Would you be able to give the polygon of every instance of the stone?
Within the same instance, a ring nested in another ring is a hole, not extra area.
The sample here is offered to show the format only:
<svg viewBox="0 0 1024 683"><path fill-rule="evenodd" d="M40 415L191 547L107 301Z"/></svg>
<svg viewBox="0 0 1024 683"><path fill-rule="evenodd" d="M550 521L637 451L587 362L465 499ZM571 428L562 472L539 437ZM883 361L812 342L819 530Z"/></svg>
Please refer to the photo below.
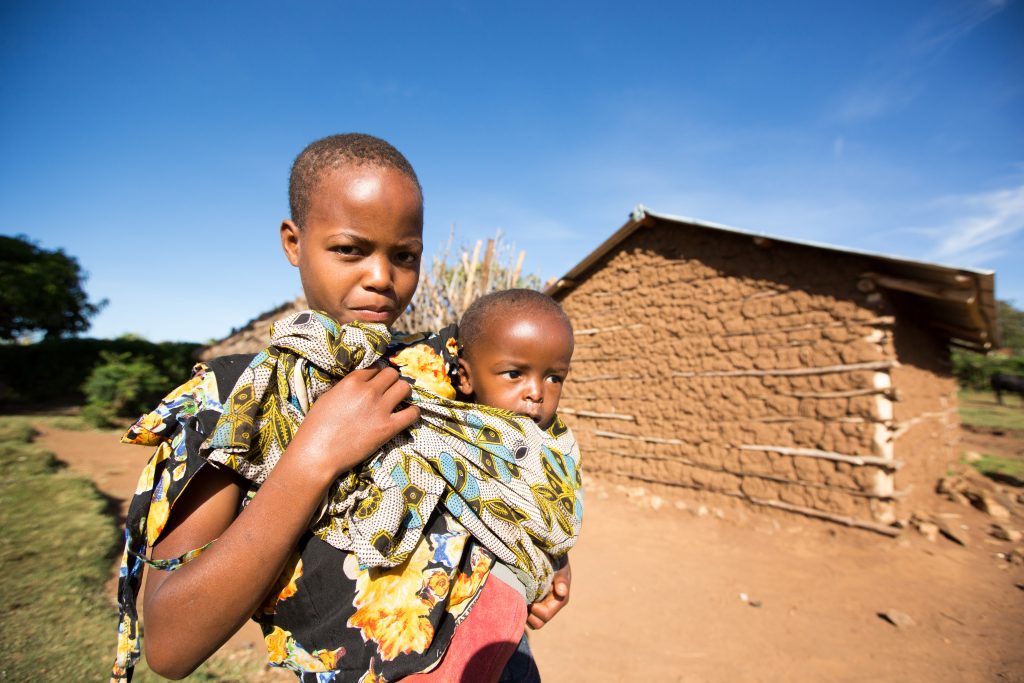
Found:
<svg viewBox="0 0 1024 683"><path fill-rule="evenodd" d="M663 498L655 495L650 497L649 502L650 507L654 510L658 510L662 508L664 504Z"/></svg>
<svg viewBox="0 0 1024 683"><path fill-rule="evenodd" d="M940 517L936 517L932 520L942 534L951 540L963 546L969 545L969 538L965 531L956 527Z"/></svg>
<svg viewBox="0 0 1024 683"><path fill-rule="evenodd" d="M976 505L980 509L995 519L1003 521L1009 520L1010 516L1009 510L1004 506L998 502L994 496L987 494L982 494L979 499Z"/></svg>
<svg viewBox="0 0 1024 683"><path fill-rule="evenodd" d="M915 624L914 620L906 613L898 610L891 609L887 611L879 613L878 616L898 628L906 628L914 626Z"/></svg>
<svg viewBox="0 0 1024 683"><path fill-rule="evenodd" d="M1006 559L1008 560L1010 564L1019 566L1024 565L1024 548L1017 547L1008 554Z"/></svg>
<svg viewBox="0 0 1024 683"><path fill-rule="evenodd" d="M950 501L961 505L968 506L970 505L970 500L963 493L957 492L947 492L947 497Z"/></svg>
<svg viewBox="0 0 1024 683"><path fill-rule="evenodd" d="M1015 543L1019 542L1024 536L1021 531L1014 529L1003 523L997 523L993 524L990 532L992 536L998 539Z"/></svg>
<svg viewBox="0 0 1024 683"><path fill-rule="evenodd" d="M918 522L917 527L918 531L930 541L934 543L937 539L939 534L939 526L932 522Z"/></svg>

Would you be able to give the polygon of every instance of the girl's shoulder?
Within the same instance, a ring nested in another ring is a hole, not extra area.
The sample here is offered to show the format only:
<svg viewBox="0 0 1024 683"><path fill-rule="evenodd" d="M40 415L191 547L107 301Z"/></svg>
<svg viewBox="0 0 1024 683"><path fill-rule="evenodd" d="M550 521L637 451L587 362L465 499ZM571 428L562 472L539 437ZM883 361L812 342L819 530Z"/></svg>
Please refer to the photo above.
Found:
<svg viewBox="0 0 1024 683"><path fill-rule="evenodd" d="M154 409L140 417L121 438L123 443L147 446L155 446L170 440L178 428L188 419L196 418L211 428L223 411L223 405L241 374L255 354L235 354L220 357L197 363L193 368L190 379L167 394Z"/></svg>

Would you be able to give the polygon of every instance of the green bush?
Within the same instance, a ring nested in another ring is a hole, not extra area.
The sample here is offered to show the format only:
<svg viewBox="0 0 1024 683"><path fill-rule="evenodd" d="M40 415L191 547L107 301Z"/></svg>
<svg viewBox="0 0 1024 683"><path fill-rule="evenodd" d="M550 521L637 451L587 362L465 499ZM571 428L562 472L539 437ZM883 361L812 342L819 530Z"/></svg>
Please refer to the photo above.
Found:
<svg viewBox="0 0 1024 683"><path fill-rule="evenodd" d="M985 355L975 352L954 348L951 353L954 374L957 378L961 387L979 390L987 390L990 386L990 378L993 374L1000 373L1015 375L1024 375L1024 356Z"/></svg>
<svg viewBox="0 0 1024 683"><path fill-rule="evenodd" d="M82 411L82 417L88 422L100 427L116 426L121 420L117 418L133 418L155 406L171 385L170 381L157 366L144 357L133 357L130 353L113 353L104 351L100 353L101 363L94 367L83 387L87 402Z"/></svg>
<svg viewBox="0 0 1024 683"><path fill-rule="evenodd" d="M35 406L42 404L81 405L85 399L81 389L91 370L100 362L100 352L126 353L148 360L174 381L165 387L165 391L186 380L201 345L187 342L165 342L157 343L135 338L106 339L70 338L43 341L28 345L0 344L0 408Z"/></svg>

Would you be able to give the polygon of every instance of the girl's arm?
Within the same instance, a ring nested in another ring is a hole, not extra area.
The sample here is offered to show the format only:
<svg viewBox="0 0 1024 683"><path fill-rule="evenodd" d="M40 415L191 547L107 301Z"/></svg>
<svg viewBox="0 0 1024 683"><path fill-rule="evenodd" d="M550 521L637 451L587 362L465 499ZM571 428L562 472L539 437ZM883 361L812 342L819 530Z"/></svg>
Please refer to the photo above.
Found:
<svg viewBox="0 0 1024 683"><path fill-rule="evenodd" d="M163 559L177 556L217 539L207 550L174 572L148 571L144 601L146 658L152 670L171 679L185 677L217 650L254 612L279 575L332 481L376 451L382 444L416 422L420 411L412 406L393 412L412 391L393 369L370 369L352 372L315 402L277 465L244 511L235 517L243 493L233 473L211 467L202 468L175 505L166 531L153 549L154 558Z"/></svg>

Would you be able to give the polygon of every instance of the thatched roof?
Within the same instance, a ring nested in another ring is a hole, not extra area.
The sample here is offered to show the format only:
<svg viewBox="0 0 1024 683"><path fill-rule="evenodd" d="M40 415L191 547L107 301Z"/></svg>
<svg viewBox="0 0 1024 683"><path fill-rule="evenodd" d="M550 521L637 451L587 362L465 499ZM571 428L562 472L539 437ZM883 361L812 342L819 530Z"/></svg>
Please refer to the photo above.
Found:
<svg viewBox="0 0 1024 683"><path fill-rule="evenodd" d="M200 361L225 355L245 353L255 353L266 346L270 338L270 327L273 322L291 313L300 311L307 308L305 297L299 297L292 301L283 304L251 320L242 327L223 339L212 344L201 351L199 355Z"/></svg>
<svg viewBox="0 0 1024 683"><path fill-rule="evenodd" d="M907 302L903 308L938 333L955 344L979 351L986 351L999 342L994 291L994 271L936 264L819 243L795 240L755 233L691 218L657 213L641 205L636 207L625 225L607 239L566 274L545 288L545 292L558 300L590 271L601 263L601 259L613 251L637 230L666 225L677 230L682 237L688 229L749 236L761 247L770 248L772 243L796 245L820 250L823 254L838 253L859 255L873 262L872 271L863 273L864 286L881 289Z"/></svg>

